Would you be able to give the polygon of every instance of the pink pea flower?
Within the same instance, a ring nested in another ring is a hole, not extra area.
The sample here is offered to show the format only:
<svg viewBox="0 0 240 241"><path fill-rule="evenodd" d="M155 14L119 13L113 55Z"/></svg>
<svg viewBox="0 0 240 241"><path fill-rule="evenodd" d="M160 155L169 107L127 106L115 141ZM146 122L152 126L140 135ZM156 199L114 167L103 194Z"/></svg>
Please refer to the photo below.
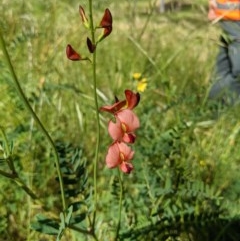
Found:
<svg viewBox="0 0 240 241"><path fill-rule="evenodd" d="M131 162L132 158L133 160L134 152L129 146L122 142L115 142L109 147L108 152L106 158L106 164L108 168L112 168L119 167L122 172L127 173L131 173L132 169L133 171L133 166Z"/></svg>
<svg viewBox="0 0 240 241"><path fill-rule="evenodd" d="M110 135L114 141L123 141L127 143L134 143L135 141L136 136L134 133L135 130L140 127L140 123L138 117L134 114L132 110L126 109L120 111L115 114L116 119L116 123L111 120L110 119L108 126L108 131Z"/></svg>

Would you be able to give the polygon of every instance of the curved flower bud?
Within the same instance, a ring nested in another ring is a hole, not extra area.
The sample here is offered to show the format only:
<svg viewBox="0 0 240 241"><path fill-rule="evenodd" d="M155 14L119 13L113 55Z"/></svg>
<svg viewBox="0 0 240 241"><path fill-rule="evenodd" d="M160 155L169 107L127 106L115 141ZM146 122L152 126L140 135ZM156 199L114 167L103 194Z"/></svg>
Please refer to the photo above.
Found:
<svg viewBox="0 0 240 241"><path fill-rule="evenodd" d="M85 12L82 6L79 6L79 12L83 23L85 27L89 29L89 23L87 18L85 14Z"/></svg>
<svg viewBox="0 0 240 241"><path fill-rule="evenodd" d="M67 58L73 61L87 60L91 62L91 60L89 58L85 57L86 58L81 57L81 55L74 50L70 44L68 44L66 48L66 52Z"/></svg>
<svg viewBox="0 0 240 241"><path fill-rule="evenodd" d="M99 42L108 36L112 31L112 16L110 11L107 7L107 9L105 9L104 15L99 25L100 28L104 28L104 30L101 36L99 37L98 42Z"/></svg>
<svg viewBox="0 0 240 241"><path fill-rule="evenodd" d="M66 52L67 58L73 61L77 61L82 60L82 58L79 53L78 53L74 50L70 44L68 44L66 48Z"/></svg>
<svg viewBox="0 0 240 241"><path fill-rule="evenodd" d="M112 16L110 11L107 7L107 9L105 9L104 15L99 25L99 26L103 28L112 27Z"/></svg>
<svg viewBox="0 0 240 241"><path fill-rule="evenodd" d="M87 36L87 45L90 53L94 53L95 49L96 49L96 45L92 43L92 42Z"/></svg>

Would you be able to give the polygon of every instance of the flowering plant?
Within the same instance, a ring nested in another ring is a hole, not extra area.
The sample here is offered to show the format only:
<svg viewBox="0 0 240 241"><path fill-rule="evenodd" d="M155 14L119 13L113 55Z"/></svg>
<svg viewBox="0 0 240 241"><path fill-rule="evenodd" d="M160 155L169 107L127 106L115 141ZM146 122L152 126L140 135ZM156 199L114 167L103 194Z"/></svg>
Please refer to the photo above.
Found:
<svg viewBox="0 0 240 241"><path fill-rule="evenodd" d="M59 219L41 216L36 218L36 222L32 223L32 229L48 234L56 235L56 241L60 241L65 234L67 229L74 230L85 235L91 236L95 240L99 240L96 225L98 206L98 184L97 186L99 156L100 134L100 125L99 110L110 113L114 116L108 123L108 132L113 142L109 146L105 161L108 168L113 168L118 167L124 173L131 173L133 169L132 161L134 156L134 152L131 146L136 141L136 135L135 131L140 127L140 122L133 110L138 104L140 100L140 95L130 90L125 90L125 99L120 101L116 97L114 105L107 106L102 106L100 109L98 105L97 84L97 73L96 68L97 64L96 55L98 45L110 35L112 31L112 14L108 8L105 9L103 16L98 24L94 24L92 6L92 1L89 0L89 15L86 14L83 6L79 6L79 12L81 20L86 29L90 32L90 37L86 37L86 46L91 56L84 56L74 49L71 44L67 44L66 49L66 55L69 60L74 61L81 61L86 60L91 63L93 84L93 93L95 106L96 122L96 141L95 154L93 164L93 188L92 203L87 212L75 213L79 210L79 205L87 207L86 200L88 195L81 193L82 197L79 199L78 192L73 189L74 184L79 187L79 180L82 181L81 188L84 188L86 181L86 175L85 166L81 165L75 160L79 153L73 155L70 163L65 160L62 155L65 151L57 142L55 143L32 108L21 87L15 73L3 39L0 32L0 41L3 46L3 50L10 68L18 92L23 102L35 121L38 125L48 141L53 152L61 196L62 205ZM35 200L38 200L38 196L32 191L18 175L17 171L11 158L7 158L11 173L3 172L0 169L1 174L12 179L26 192ZM120 187L119 194L119 209L115 235L115 240L118 240L119 232L121 224L121 216L123 193L123 188L122 173L118 172L119 183ZM85 228L79 228L79 224L85 221ZM11 156L10 150L8 147L6 156ZM1 132L7 144L7 139L3 131ZM100 28L102 30L100 34L96 34ZM75 166L69 169L69 165ZM43 82L40 87L43 89Z"/></svg>
<svg viewBox="0 0 240 241"><path fill-rule="evenodd" d="M108 150L105 161L108 168L113 168L118 167L124 173L131 173L133 169L132 161L135 154L130 145L134 143L136 138L135 132L140 126L140 122L137 116L133 111L133 110L138 104L140 100L140 94L127 89L125 92L125 99L120 101L116 96L115 99L115 103L108 106L102 106L99 110L113 114L113 119L109 120L108 125L108 132L112 140L112 142L108 148ZM89 60L92 64L93 83L97 128L96 132L97 134L97 139L95 153L93 177L94 183L94 209L91 221L91 233L97 240L95 233L95 226L97 210L97 171L100 137L100 123L98 102L97 93L96 55L98 44L111 34L112 30L112 15L109 9L105 9L104 14L99 24L95 26L93 22L91 0L90 3L90 14L87 16L83 7L79 6L79 12L84 25L91 33L91 38L87 37L86 43L89 51L93 56L92 60L88 56L83 56L79 53L69 44L66 46L66 54L68 59L74 61ZM121 222L122 199L123 193L123 184L120 172L118 172L119 176L120 191L119 204L118 225L117 225L115 238L117 241ZM95 33L99 28L104 30L96 39Z"/></svg>

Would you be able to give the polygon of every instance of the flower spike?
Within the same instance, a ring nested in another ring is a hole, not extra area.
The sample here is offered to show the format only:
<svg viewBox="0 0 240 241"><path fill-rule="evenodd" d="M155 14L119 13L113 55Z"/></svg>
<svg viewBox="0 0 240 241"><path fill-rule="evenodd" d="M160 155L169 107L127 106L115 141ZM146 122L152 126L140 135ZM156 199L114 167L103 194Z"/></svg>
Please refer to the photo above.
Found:
<svg viewBox="0 0 240 241"><path fill-rule="evenodd" d="M135 93L130 90L125 90L125 100L119 100L115 95L115 104L108 106L104 106L100 108L101 111L105 111L113 114L114 118L108 122L108 132L113 141L113 142L108 149L108 152L106 156L106 164L108 168L114 168L118 166L122 172L127 173L131 173L133 169L132 161L134 154L134 152L129 145L134 144L136 137L135 131L140 127L140 122L137 116L133 111L133 110L138 104L140 100L140 93Z"/></svg>

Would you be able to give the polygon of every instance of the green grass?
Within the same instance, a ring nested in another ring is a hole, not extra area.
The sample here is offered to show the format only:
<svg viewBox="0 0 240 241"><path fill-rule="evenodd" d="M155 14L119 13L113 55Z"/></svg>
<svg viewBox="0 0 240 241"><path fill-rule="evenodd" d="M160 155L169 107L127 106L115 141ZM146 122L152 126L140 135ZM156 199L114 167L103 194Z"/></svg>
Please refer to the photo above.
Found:
<svg viewBox="0 0 240 241"><path fill-rule="evenodd" d="M103 11L107 7L111 10L113 17L113 33L99 45L97 56L97 83L99 91L99 106L112 103L115 95L122 99L124 90L137 88L131 77L134 72L141 72L148 80L148 86L145 92L141 94L141 101L136 110L141 122L135 147L136 156L134 160L135 170L130 176L124 176L125 199L121 234L132 228L147 227L148 221L156 222L163 216L169 217L194 208L196 217L199 213L211 212L215 207L225 211L218 217L229 221L239 216L239 162L240 158L239 133L239 115L237 107L222 110L218 118L210 109L206 96L211 85L210 79L217 51L219 28L207 21L206 2L200 1L191 8L161 15L156 8L151 8L154 1L105 1L94 2L95 21L101 19ZM89 55L85 44L87 35L78 13L78 1L20 1L3 1L0 7L1 16L0 25L14 67L22 87L32 106L53 139L82 149L89 177L88 192L92 192L92 165L95 147L95 119L91 68L89 63L70 62L65 55L66 44L70 43L83 55ZM38 194L47 211L34 201L17 185L9 179L0 175L0 216L0 240L48 240L55 240L56 237L47 236L29 228L37 212L58 218L61 206L52 152L46 140L25 108L17 94L2 52L0 50L0 64L1 68L0 81L0 124L13 148L14 163L23 180ZM105 168L105 153L110 142L107 132L107 114L101 113L101 136L98 178L99 202L97 221L97 233L100 240L112 240L118 207L117 193L114 193L116 171ZM211 239L210 228L203 225L200 237L193 231L182 228L178 239L158 235L164 240L202 240L217 240L217 235ZM62 240L90 240L76 232L67 231ZM236 230L226 228L226 234L234 240ZM0 160L0 170L7 170L6 164ZM184 200L186 189L191 198ZM82 5L87 7L87 1L82 1ZM148 240L154 237L149 233ZM152 217L153 212L159 214ZM174 189L176 195L171 194Z"/></svg>

